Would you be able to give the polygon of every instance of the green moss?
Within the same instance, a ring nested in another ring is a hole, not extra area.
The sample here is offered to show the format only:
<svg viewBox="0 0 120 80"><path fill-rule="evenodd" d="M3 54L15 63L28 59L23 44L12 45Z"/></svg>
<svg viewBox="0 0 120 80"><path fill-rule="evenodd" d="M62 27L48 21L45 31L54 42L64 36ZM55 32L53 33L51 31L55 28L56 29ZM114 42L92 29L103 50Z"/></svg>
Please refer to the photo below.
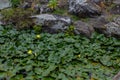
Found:
<svg viewBox="0 0 120 80"><path fill-rule="evenodd" d="M116 6L115 4L112 4L106 8L106 12L107 10L109 12L112 8Z"/></svg>
<svg viewBox="0 0 120 80"><path fill-rule="evenodd" d="M66 31L66 36L74 36L74 31L75 27L72 25L70 25L68 29Z"/></svg>
<svg viewBox="0 0 120 80"><path fill-rule="evenodd" d="M42 29L42 26L40 25L34 25L33 28L34 29L36 33L40 33Z"/></svg>
<svg viewBox="0 0 120 80"><path fill-rule="evenodd" d="M6 21L12 18L14 15L13 15L15 11L11 8L11 9L2 10L1 13L3 17L3 20Z"/></svg>
<svg viewBox="0 0 120 80"><path fill-rule="evenodd" d="M26 28L31 26L33 21L30 19L31 14L33 13L32 10L28 9L29 10L25 10L18 8L9 8L11 9L6 9L2 11L1 12L2 16L3 16L1 20L2 20L3 23L8 24L13 24L17 29L21 29Z"/></svg>
<svg viewBox="0 0 120 80"><path fill-rule="evenodd" d="M77 16L69 14L69 15L73 21L76 21L81 19Z"/></svg>
<svg viewBox="0 0 120 80"><path fill-rule="evenodd" d="M80 20L84 22L87 22L91 19L89 18L81 18Z"/></svg>
<svg viewBox="0 0 120 80"><path fill-rule="evenodd" d="M60 8L57 9L51 13L61 15L67 15L68 14L67 10L63 9L58 9Z"/></svg>

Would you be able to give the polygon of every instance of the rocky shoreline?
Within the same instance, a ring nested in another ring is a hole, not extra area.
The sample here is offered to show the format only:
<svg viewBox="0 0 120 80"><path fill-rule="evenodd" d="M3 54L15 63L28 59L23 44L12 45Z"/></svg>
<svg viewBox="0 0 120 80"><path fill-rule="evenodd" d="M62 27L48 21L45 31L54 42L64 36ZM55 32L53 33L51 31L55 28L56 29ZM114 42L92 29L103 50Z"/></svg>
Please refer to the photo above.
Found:
<svg viewBox="0 0 120 80"><path fill-rule="evenodd" d="M79 18L79 20L75 21L68 15L58 15L51 13L54 12L56 9L53 9L48 6L49 0L41 0L36 3L35 3L33 7L32 4L34 1L34 0L29 1L25 0L19 7L20 8L26 9L31 7L32 6L33 8L37 13L36 13L31 17L35 19L34 25L40 25L44 28L43 31L44 32L52 33L65 32L67 28L69 28L70 25L73 25L74 27L74 31L72 31L76 34L81 34L86 36L87 37L91 37L92 33L95 31L97 31L103 34L104 34L109 37L109 36L113 36L119 38L120 38L120 7L119 0L114 0L108 3L106 0L106 2L103 0L64 0L66 1L60 0L58 2L58 7L57 9L60 9L65 8L67 14L73 15ZM9 8L12 6L8 3L11 3L7 0L0 0L1 3L0 4L2 4L0 7L1 10L5 8ZM80 20L83 19L89 19L87 22L83 21ZM2 25L2 20L1 18L0 24Z"/></svg>

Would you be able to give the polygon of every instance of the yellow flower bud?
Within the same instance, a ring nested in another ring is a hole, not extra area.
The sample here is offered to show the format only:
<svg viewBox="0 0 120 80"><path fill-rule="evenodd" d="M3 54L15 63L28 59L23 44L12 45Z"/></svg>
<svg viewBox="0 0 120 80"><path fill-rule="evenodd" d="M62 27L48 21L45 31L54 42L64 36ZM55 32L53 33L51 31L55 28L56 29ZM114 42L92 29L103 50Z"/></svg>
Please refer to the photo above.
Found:
<svg viewBox="0 0 120 80"><path fill-rule="evenodd" d="M28 52L28 54L32 54L32 50L28 50L27 54Z"/></svg>
<svg viewBox="0 0 120 80"><path fill-rule="evenodd" d="M79 53L78 57L80 58L81 55Z"/></svg>
<svg viewBox="0 0 120 80"><path fill-rule="evenodd" d="M42 37L40 35L36 35L36 39L37 37L38 39Z"/></svg>

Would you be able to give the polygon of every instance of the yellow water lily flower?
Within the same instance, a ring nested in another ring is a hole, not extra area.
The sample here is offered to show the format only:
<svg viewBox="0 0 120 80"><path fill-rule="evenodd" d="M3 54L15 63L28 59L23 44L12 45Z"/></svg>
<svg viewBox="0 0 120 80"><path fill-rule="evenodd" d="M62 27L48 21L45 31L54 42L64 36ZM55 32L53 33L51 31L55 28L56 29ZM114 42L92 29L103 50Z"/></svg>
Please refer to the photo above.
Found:
<svg viewBox="0 0 120 80"><path fill-rule="evenodd" d="M28 54L32 54L32 50L28 50L27 54L28 52Z"/></svg>
<svg viewBox="0 0 120 80"><path fill-rule="evenodd" d="M78 57L80 58L81 55L79 53Z"/></svg>
<svg viewBox="0 0 120 80"><path fill-rule="evenodd" d="M36 35L36 39L37 37L38 39L42 37L40 35Z"/></svg>

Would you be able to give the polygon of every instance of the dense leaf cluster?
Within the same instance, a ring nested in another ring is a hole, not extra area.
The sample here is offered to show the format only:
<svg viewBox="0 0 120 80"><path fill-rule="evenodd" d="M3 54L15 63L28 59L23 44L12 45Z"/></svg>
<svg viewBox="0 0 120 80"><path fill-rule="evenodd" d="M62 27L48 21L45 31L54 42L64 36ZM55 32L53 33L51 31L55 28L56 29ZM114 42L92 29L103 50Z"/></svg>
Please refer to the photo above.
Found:
<svg viewBox="0 0 120 80"><path fill-rule="evenodd" d="M62 33L56 34L50 34L46 33L36 34L34 30L26 30L18 31L9 27L5 28L5 27L0 26L0 79L15 80L91 80L112 80L113 75L114 75L119 71L120 67L120 40L113 38L106 38L104 35L95 33L90 40L82 36L66 36L66 35Z"/></svg>

